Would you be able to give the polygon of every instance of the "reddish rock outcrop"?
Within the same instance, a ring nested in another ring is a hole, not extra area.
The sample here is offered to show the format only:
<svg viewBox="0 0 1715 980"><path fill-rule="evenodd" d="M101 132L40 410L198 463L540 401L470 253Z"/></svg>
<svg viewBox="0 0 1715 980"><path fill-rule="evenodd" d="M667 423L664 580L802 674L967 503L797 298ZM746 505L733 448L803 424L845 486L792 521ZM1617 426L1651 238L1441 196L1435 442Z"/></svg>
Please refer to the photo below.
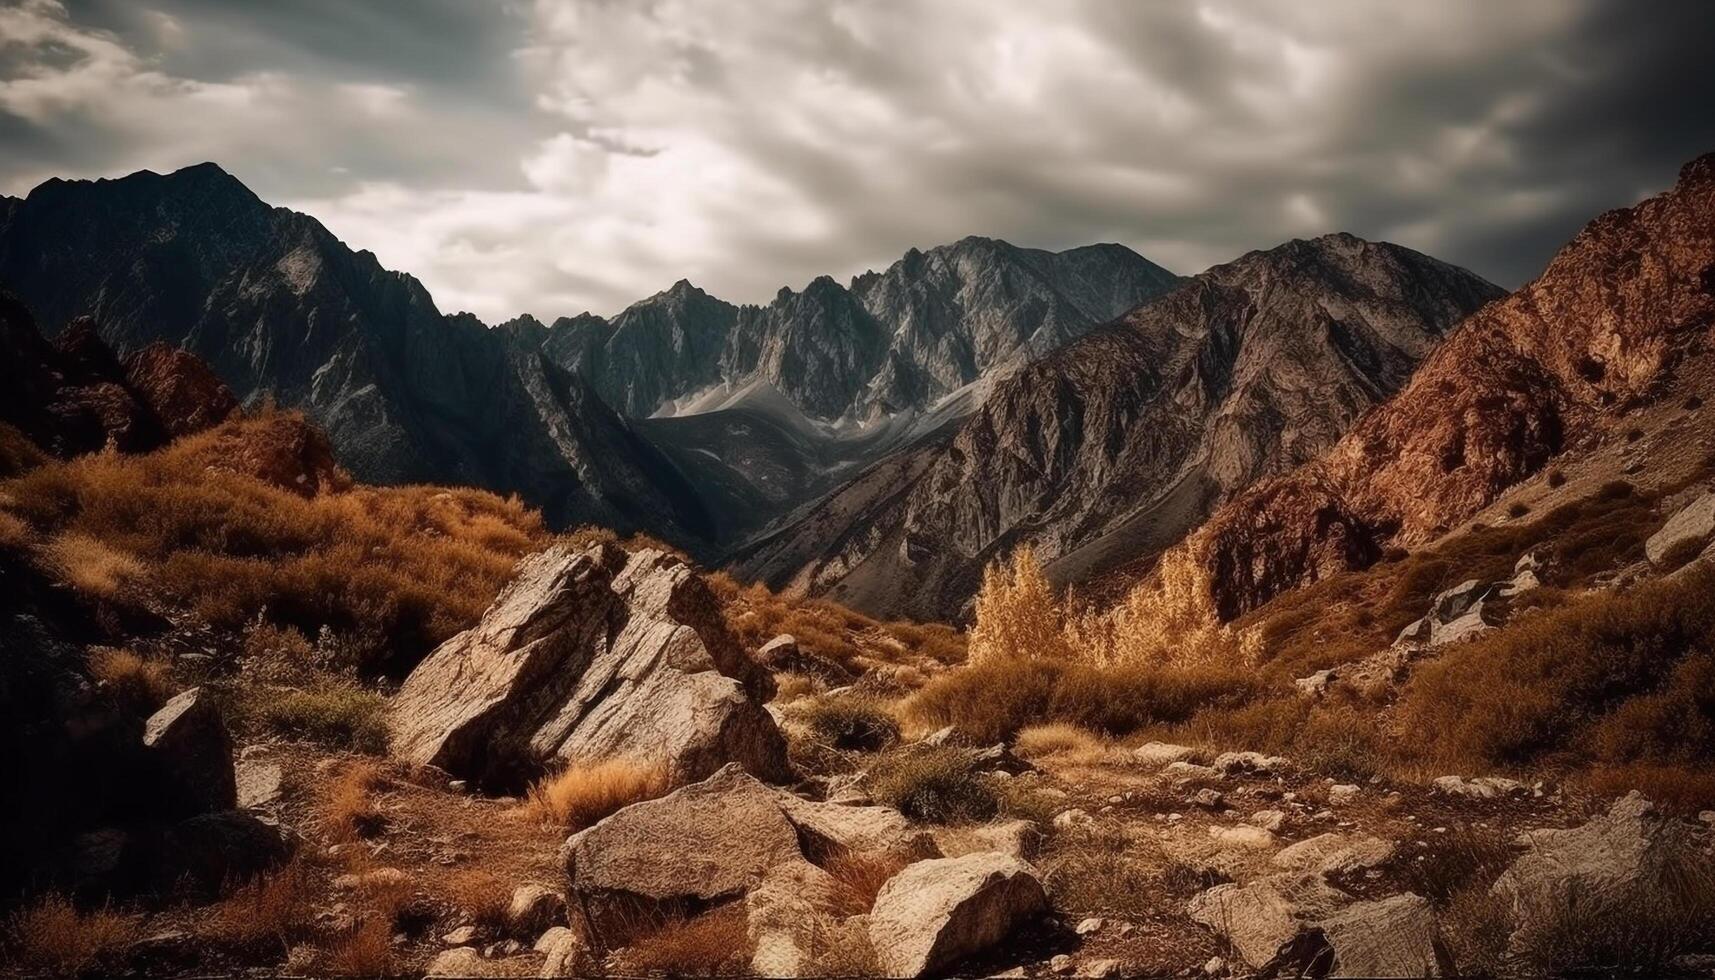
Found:
<svg viewBox="0 0 1715 980"><path fill-rule="evenodd" d="M1559 252L1539 279L1468 318L1395 397L1367 415L1325 455L1283 476L1264 482L1222 507L1166 561L1189 561L1203 577L1204 600L1223 619L1235 618L1283 591L1374 561L1387 547L1419 545L1452 528L1494 500L1503 490L1541 470L1556 454L1589 441L1602 419L1621 407L1647 398L1679 358L1708 336L1715 319L1715 159L1714 153L1685 166L1674 189L1636 205L1599 216Z"/></svg>
<svg viewBox="0 0 1715 980"><path fill-rule="evenodd" d="M130 355L124 362L125 375L133 392L156 417L169 436L178 437L212 428L232 416L240 408L236 396L201 359L186 351L156 342Z"/></svg>
<svg viewBox="0 0 1715 980"><path fill-rule="evenodd" d="M123 366L87 316L73 321L53 344L44 339L24 303L0 291L0 421L15 427L46 453L64 458L100 450L110 445L122 452L142 452L157 448L175 437L208 428L229 417L238 407L233 395L196 356L160 345L141 351Z"/></svg>

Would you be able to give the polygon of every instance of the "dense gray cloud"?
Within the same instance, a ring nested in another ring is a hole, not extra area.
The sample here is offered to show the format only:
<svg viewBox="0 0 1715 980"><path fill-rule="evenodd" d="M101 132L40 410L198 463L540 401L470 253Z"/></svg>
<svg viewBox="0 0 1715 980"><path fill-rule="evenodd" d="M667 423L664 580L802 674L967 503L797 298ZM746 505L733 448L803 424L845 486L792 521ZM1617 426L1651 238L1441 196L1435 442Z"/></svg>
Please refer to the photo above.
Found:
<svg viewBox="0 0 1715 980"><path fill-rule="evenodd" d="M1667 186L1681 162L1715 147L1715 86L1707 69L1715 11L1705 0L1466 0L1440 3L1057 0L1013 4L979 0L366 0L0 0L0 190L18 194L46 176L98 176L217 160L270 200L313 212L346 240L425 280L442 306L488 317L612 311L683 276L733 300L765 300L779 286L881 266L906 249L982 233L1044 248L1117 240L1185 273L1296 236L1339 230L1402 242L1516 286L1593 214Z"/></svg>

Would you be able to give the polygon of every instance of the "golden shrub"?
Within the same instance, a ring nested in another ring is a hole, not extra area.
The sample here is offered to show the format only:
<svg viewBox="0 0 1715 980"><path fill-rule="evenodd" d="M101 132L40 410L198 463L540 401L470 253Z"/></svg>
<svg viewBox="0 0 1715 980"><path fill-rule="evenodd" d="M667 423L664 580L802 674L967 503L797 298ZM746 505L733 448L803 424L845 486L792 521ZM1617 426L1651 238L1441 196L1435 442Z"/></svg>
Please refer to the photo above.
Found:
<svg viewBox="0 0 1715 980"><path fill-rule="evenodd" d="M613 759L569 766L560 772L543 778L530 788L524 807L527 815L575 831L590 826L628 805L664 795L671 788L667 769L660 764L624 759Z"/></svg>

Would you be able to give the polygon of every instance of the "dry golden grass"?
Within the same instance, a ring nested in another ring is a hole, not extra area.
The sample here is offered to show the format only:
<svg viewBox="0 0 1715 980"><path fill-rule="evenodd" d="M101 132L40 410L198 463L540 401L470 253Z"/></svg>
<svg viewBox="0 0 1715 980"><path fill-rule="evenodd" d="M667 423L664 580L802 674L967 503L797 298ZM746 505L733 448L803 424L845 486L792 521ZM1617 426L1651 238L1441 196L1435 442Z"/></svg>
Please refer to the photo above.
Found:
<svg viewBox="0 0 1715 980"><path fill-rule="evenodd" d="M480 868L460 869L447 877L435 888L439 898L458 911L463 920L474 926L485 936L498 936L505 930L512 891L512 887L498 875ZM521 938L533 940L533 936Z"/></svg>
<svg viewBox="0 0 1715 980"><path fill-rule="evenodd" d="M939 676L910 698L904 709L913 722L930 729L952 724L970 738L986 743L1009 739L1024 727L1055 722L1066 723L1117 737L1151 726L1177 724L1212 706L1245 703L1259 692L1256 676L1241 664L1212 662L1180 667L1138 665L1099 667L1065 661L1016 659L990 661Z"/></svg>
<svg viewBox="0 0 1715 980"><path fill-rule="evenodd" d="M942 624L919 624L901 621L883 623L824 599L791 598L775 594L760 583L743 585L722 571L708 574L708 583L722 601L728 625L746 648L754 650L783 632L794 636L802 650L858 673L867 661L889 661L901 650L945 664L961 663L965 657L964 633Z"/></svg>
<svg viewBox="0 0 1715 980"><path fill-rule="evenodd" d="M913 745L896 750L876 758L864 778L864 784L876 802L892 806L914 822L949 824L988 820L999 811L1000 801L988 779L975 770L968 752L953 747L926 747Z"/></svg>
<svg viewBox="0 0 1715 980"><path fill-rule="evenodd" d="M794 712L794 716L801 720L817 739L837 749L851 751L878 751L899 740L900 726L882 704L872 699L851 695L840 695L816 699L800 705Z"/></svg>
<svg viewBox="0 0 1715 980"><path fill-rule="evenodd" d="M1065 614L1062 602L1048 581L1030 546L1021 546L1012 553L1010 563L993 562L985 570L982 588L976 600L975 624L970 634L970 664L980 664L1015 660L1066 659L1073 655L1064 635Z"/></svg>
<svg viewBox="0 0 1715 980"><path fill-rule="evenodd" d="M64 895L48 894L16 912L7 920L5 932L6 945L14 962L26 972L69 976L82 974L107 964L141 936L142 917L105 908L91 911L78 910Z"/></svg>
<svg viewBox="0 0 1715 980"><path fill-rule="evenodd" d="M234 703L238 722L244 727L286 737L317 742L328 746L379 755L387 750L386 698L343 677L323 675L302 678L303 688L250 685L240 688Z"/></svg>
<svg viewBox="0 0 1715 980"><path fill-rule="evenodd" d="M836 882L837 912L841 917L868 913L873 908L877 895L885 883L910 863L910 859L901 855L889 853L852 853L833 856L823 867Z"/></svg>
<svg viewBox="0 0 1715 980"><path fill-rule="evenodd" d="M1120 828L1109 826L1093 826L1054 835L1050 849L1041 862L1054 907L1075 914L1151 914L1158 909L1163 897L1183 890L1166 876L1170 866L1156 845L1127 837Z"/></svg>
<svg viewBox="0 0 1715 980"><path fill-rule="evenodd" d="M312 870L299 857L271 874L257 878L238 888L201 915L208 936L224 944L250 949L265 947L283 950L314 933L317 895L317 887Z"/></svg>
<svg viewBox="0 0 1715 980"><path fill-rule="evenodd" d="M733 902L689 919L669 922L633 943L622 955L627 974L666 974L672 976L723 976L748 974L752 952L742 903Z"/></svg>
<svg viewBox="0 0 1715 980"><path fill-rule="evenodd" d="M392 947L393 924L389 918L372 915L362 918L357 926L333 943L322 960L322 967L329 975L360 977L391 976L400 972Z"/></svg>
<svg viewBox="0 0 1715 980"><path fill-rule="evenodd" d="M27 545L31 538L31 531L29 525L20 518L0 509L0 548L9 549L18 549Z"/></svg>
<svg viewBox="0 0 1715 980"><path fill-rule="evenodd" d="M48 457L22 432L9 424L0 422L0 478L10 477L38 466L47 461Z"/></svg>
<svg viewBox="0 0 1715 980"><path fill-rule="evenodd" d="M101 598L110 598L118 594L123 587L144 578L145 570L143 563L133 556L110 546L100 540L82 533L62 533L55 536L44 549L44 554L53 569L69 584L80 591Z"/></svg>
<svg viewBox="0 0 1715 980"><path fill-rule="evenodd" d="M107 595L146 568L149 587L219 626L242 627L258 618L314 636L325 628L352 636L364 670L405 670L437 643L472 624L508 579L518 558L548 541L539 514L520 502L476 490L429 487L368 488L335 481L316 493L297 486L270 454L272 444L304 436L302 418L284 413L266 413L187 438L148 455L95 454L41 465L1 484L15 515L51 538L49 556L77 586Z"/></svg>
<svg viewBox="0 0 1715 980"><path fill-rule="evenodd" d="M543 778L530 788L524 807L525 814L534 819L575 830L586 828L628 805L664 795L671 787L666 768L659 764L623 759L611 759L592 763L574 764L555 774Z"/></svg>
<svg viewBox="0 0 1715 980"><path fill-rule="evenodd" d="M1013 745L1014 751L1028 759L1043 758L1051 756L1076 756L1092 758L1100 757L1108 745L1100 735L1078 726L1064 723L1051 723L1023 728L1018 733Z"/></svg>
<svg viewBox="0 0 1715 980"><path fill-rule="evenodd" d="M374 798L374 791L386 782L380 765L366 761L357 761L347 765L326 791L321 810L321 824L325 837L336 842L348 842L374 836L384 826L385 820Z"/></svg>
<svg viewBox="0 0 1715 980"><path fill-rule="evenodd" d="M775 675L776 692L773 703L784 705L818 694L822 690L822 686L816 679L800 673L788 672Z"/></svg>
<svg viewBox="0 0 1715 980"><path fill-rule="evenodd" d="M1715 760L1715 655L1715 605L1707 600L1715 586L1715 569L1698 568L1678 578L1653 582L1624 593L1588 593L1560 608L1543 611L1452 649L1417 672L1400 697L1399 719L1406 730L1440 732L1431 745L1413 746L1431 763L1519 765L1569 753L1590 763L1678 765L1694 773Z"/></svg>
<svg viewBox="0 0 1715 980"><path fill-rule="evenodd" d="M87 664L92 678L104 686L109 696L128 710L141 715L152 713L178 692L171 679L171 665L165 658L143 656L130 650L110 648L93 648L87 657Z"/></svg>

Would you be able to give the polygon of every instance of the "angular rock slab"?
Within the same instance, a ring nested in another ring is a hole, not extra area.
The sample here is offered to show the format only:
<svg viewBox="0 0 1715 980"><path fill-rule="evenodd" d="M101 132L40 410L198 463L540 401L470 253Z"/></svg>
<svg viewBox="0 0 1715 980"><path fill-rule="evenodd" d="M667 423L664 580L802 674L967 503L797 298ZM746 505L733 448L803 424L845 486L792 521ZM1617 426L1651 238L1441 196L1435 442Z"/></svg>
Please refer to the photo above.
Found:
<svg viewBox="0 0 1715 980"><path fill-rule="evenodd" d="M664 797L628 807L568 839L562 854L575 899L574 915L582 914L587 926L584 932L600 947L624 946L638 916L681 916L747 894L777 865L803 860L797 829L781 810L775 792L733 765L700 783L684 787Z"/></svg>
<svg viewBox="0 0 1715 980"><path fill-rule="evenodd" d="M1429 901L1417 895L1402 894L1375 901L1356 902L1321 921L1319 926L1334 953L1332 977L1432 977L1454 975L1451 959L1439 941L1437 920Z"/></svg>
<svg viewBox="0 0 1715 980"><path fill-rule="evenodd" d="M1274 959L1278 951L1304 928L1331 915L1351 902L1351 897L1327 884L1319 875L1279 874L1257 879L1247 884L1220 884L1195 896L1188 905L1189 918L1225 937L1250 966L1259 969Z"/></svg>
<svg viewBox="0 0 1715 980"><path fill-rule="evenodd" d="M1707 542L1715 535L1715 493L1705 493L1673 515L1662 528L1645 542L1646 557L1651 564L1660 567L1669 555L1682 545Z"/></svg>
<svg viewBox="0 0 1715 980"><path fill-rule="evenodd" d="M516 784L549 759L631 758L664 764L678 782L702 779L731 761L766 779L786 777L785 741L762 703L772 692L772 678L746 656L725 626L717 598L689 566L671 555L648 549L631 554L604 543L580 552L559 544L521 562L516 576L475 627L447 641L411 672L393 704L392 751L399 757L489 784Z"/></svg>
<svg viewBox="0 0 1715 980"><path fill-rule="evenodd" d="M883 974L895 977L916 977L945 971L967 957L989 948L1048 909L1046 894L1033 868L1019 859L991 851L957 857L929 860L910 865L891 878L878 893L869 924L870 940Z"/></svg>
<svg viewBox="0 0 1715 980"><path fill-rule="evenodd" d="M1290 845L1273 856L1273 864L1288 871L1302 873L1341 874L1374 868L1391 858L1395 851L1394 843L1373 836L1353 837L1337 833L1325 833Z"/></svg>
<svg viewBox="0 0 1715 980"><path fill-rule="evenodd" d="M238 800L232 753L232 741L217 706L201 688L191 688L174 697L146 720L143 741L146 753L162 781L156 798L145 802L149 807L180 816L226 811L236 807Z"/></svg>

